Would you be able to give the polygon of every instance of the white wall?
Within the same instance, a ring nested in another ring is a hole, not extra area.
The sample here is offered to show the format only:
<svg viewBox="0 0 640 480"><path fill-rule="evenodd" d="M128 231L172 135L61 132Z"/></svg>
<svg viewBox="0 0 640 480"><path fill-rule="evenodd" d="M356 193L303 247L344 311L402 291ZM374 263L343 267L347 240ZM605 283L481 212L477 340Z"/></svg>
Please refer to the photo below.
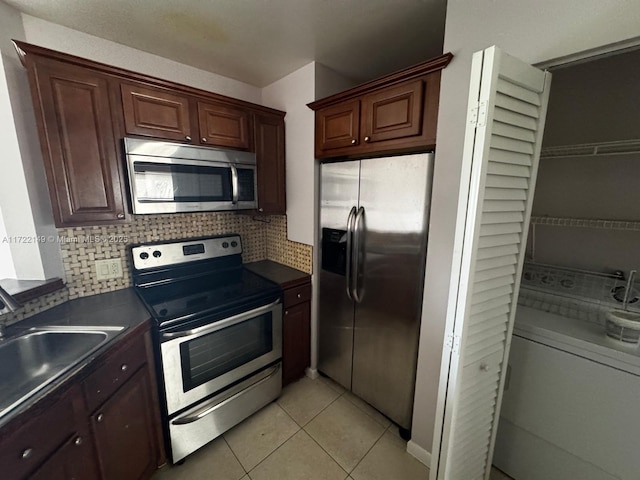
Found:
<svg viewBox="0 0 640 480"><path fill-rule="evenodd" d="M52 214L48 198L44 170L38 143L34 116L32 108L26 72L21 66L11 43L11 39L25 39L20 13L0 1L0 50L2 54L0 70L0 143L3 149L3 173L0 177L0 202L5 232L14 239L4 247L4 254L10 253L14 266L13 276L23 279L43 279L55 276L65 278L58 245L51 241L42 242L35 239L56 236Z"/></svg>
<svg viewBox="0 0 640 480"><path fill-rule="evenodd" d="M495 44L507 52L530 63L537 63L638 36L640 20L640 2L634 1L575 0L560 2L553 0L541 0L534 2L526 0L448 0L444 52L453 52L454 58L448 67L443 71L437 137L437 147L424 298L413 424L413 441L430 452L432 448L435 417L449 283L454 252L453 245L469 83L471 57L474 52Z"/></svg>
<svg viewBox="0 0 640 480"><path fill-rule="evenodd" d="M315 201L314 192L314 113L305 105L315 100L315 77L316 63L312 62L262 89L262 103L266 106L282 110L287 112L285 119L287 222L287 236L289 240L310 245L314 245L314 221L313 214Z"/></svg>
<svg viewBox="0 0 640 480"><path fill-rule="evenodd" d="M261 103L261 92L260 88L226 77L195 68L120 44L84 33L22 13L22 18L27 42L55 50L175 82L255 103Z"/></svg>

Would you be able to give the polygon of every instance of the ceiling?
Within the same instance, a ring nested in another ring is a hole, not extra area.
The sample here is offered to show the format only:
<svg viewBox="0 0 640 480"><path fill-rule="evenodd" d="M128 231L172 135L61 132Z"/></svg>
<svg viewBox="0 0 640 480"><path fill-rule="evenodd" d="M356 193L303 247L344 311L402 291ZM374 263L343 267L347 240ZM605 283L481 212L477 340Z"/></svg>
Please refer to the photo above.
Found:
<svg viewBox="0 0 640 480"><path fill-rule="evenodd" d="M3 0L8 4L23 12L64 26L261 87L281 78L314 60L327 66L355 81L368 80L442 54L446 0L146 0Z"/></svg>

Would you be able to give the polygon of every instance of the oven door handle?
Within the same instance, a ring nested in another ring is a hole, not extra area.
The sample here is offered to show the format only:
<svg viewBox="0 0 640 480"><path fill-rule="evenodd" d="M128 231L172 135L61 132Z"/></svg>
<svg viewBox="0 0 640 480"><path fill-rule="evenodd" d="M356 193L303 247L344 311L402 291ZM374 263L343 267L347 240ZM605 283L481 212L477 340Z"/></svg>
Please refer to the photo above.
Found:
<svg viewBox="0 0 640 480"><path fill-rule="evenodd" d="M187 330L174 332L162 333L161 338L167 340L176 338L194 336L214 332L223 328L245 321L250 318L258 316L271 310L280 303L280 298L274 302L265 306L260 307L250 311L239 314L211 324Z"/></svg>
<svg viewBox="0 0 640 480"><path fill-rule="evenodd" d="M221 407L234 400L237 396L242 395L268 381L276 375L277 375L280 369L280 364L277 364L269 370L265 371L264 375L254 383L234 393L225 399L221 401L217 399L207 403L198 410L192 414L184 417L177 418L171 421L172 424L177 425L183 425L193 423L214 412Z"/></svg>

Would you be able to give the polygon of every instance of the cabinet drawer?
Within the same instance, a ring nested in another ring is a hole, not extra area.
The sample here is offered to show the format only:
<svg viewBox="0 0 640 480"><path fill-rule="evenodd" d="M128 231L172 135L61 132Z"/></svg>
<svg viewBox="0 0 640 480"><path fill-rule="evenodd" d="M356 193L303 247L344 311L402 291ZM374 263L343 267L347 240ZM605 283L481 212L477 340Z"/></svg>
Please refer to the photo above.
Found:
<svg viewBox="0 0 640 480"><path fill-rule="evenodd" d="M290 288L284 291L284 307L287 308L298 304L303 302L307 302L311 300L311 284L307 284L302 286Z"/></svg>
<svg viewBox="0 0 640 480"><path fill-rule="evenodd" d="M138 338L124 346L117 354L106 360L105 364L90 376L83 384L88 409L91 413L97 408L108 398L142 366L146 361L146 352L143 338Z"/></svg>
<svg viewBox="0 0 640 480"><path fill-rule="evenodd" d="M74 405L74 398L81 398L81 392L79 387L75 387L52 405L48 406L44 412L34 407L34 418L12 433L0 440L0 467L2 471L1 478L19 479L24 478L37 467L75 433L78 412Z"/></svg>

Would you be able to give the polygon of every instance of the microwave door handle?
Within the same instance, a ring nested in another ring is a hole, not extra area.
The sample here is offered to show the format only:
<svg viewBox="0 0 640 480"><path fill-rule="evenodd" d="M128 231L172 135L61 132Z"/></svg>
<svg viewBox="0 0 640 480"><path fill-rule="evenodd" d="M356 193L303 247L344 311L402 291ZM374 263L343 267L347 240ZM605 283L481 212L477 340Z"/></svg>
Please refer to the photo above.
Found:
<svg viewBox="0 0 640 480"><path fill-rule="evenodd" d="M352 239L353 235L353 225L355 216L357 211L356 206L353 206L349 214L347 222L347 234L346 257L346 273L345 277L346 285L346 290L347 296L349 300L353 300L351 289L351 282L352 260L353 255L352 254L353 243Z"/></svg>
<svg viewBox="0 0 640 480"><path fill-rule="evenodd" d="M231 174L232 178L231 177L232 189L232 204L235 205L238 203L239 194L238 193L238 174L237 169L235 165L230 166L231 170Z"/></svg>
<svg viewBox="0 0 640 480"><path fill-rule="evenodd" d="M272 303L225 319L208 325L191 329L173 332L162 333L161 338L167 340L177 338L194 336L213 332L247 320L253 317L259 316L272 310L277 305L280 303L280 298Z"/></svg>

